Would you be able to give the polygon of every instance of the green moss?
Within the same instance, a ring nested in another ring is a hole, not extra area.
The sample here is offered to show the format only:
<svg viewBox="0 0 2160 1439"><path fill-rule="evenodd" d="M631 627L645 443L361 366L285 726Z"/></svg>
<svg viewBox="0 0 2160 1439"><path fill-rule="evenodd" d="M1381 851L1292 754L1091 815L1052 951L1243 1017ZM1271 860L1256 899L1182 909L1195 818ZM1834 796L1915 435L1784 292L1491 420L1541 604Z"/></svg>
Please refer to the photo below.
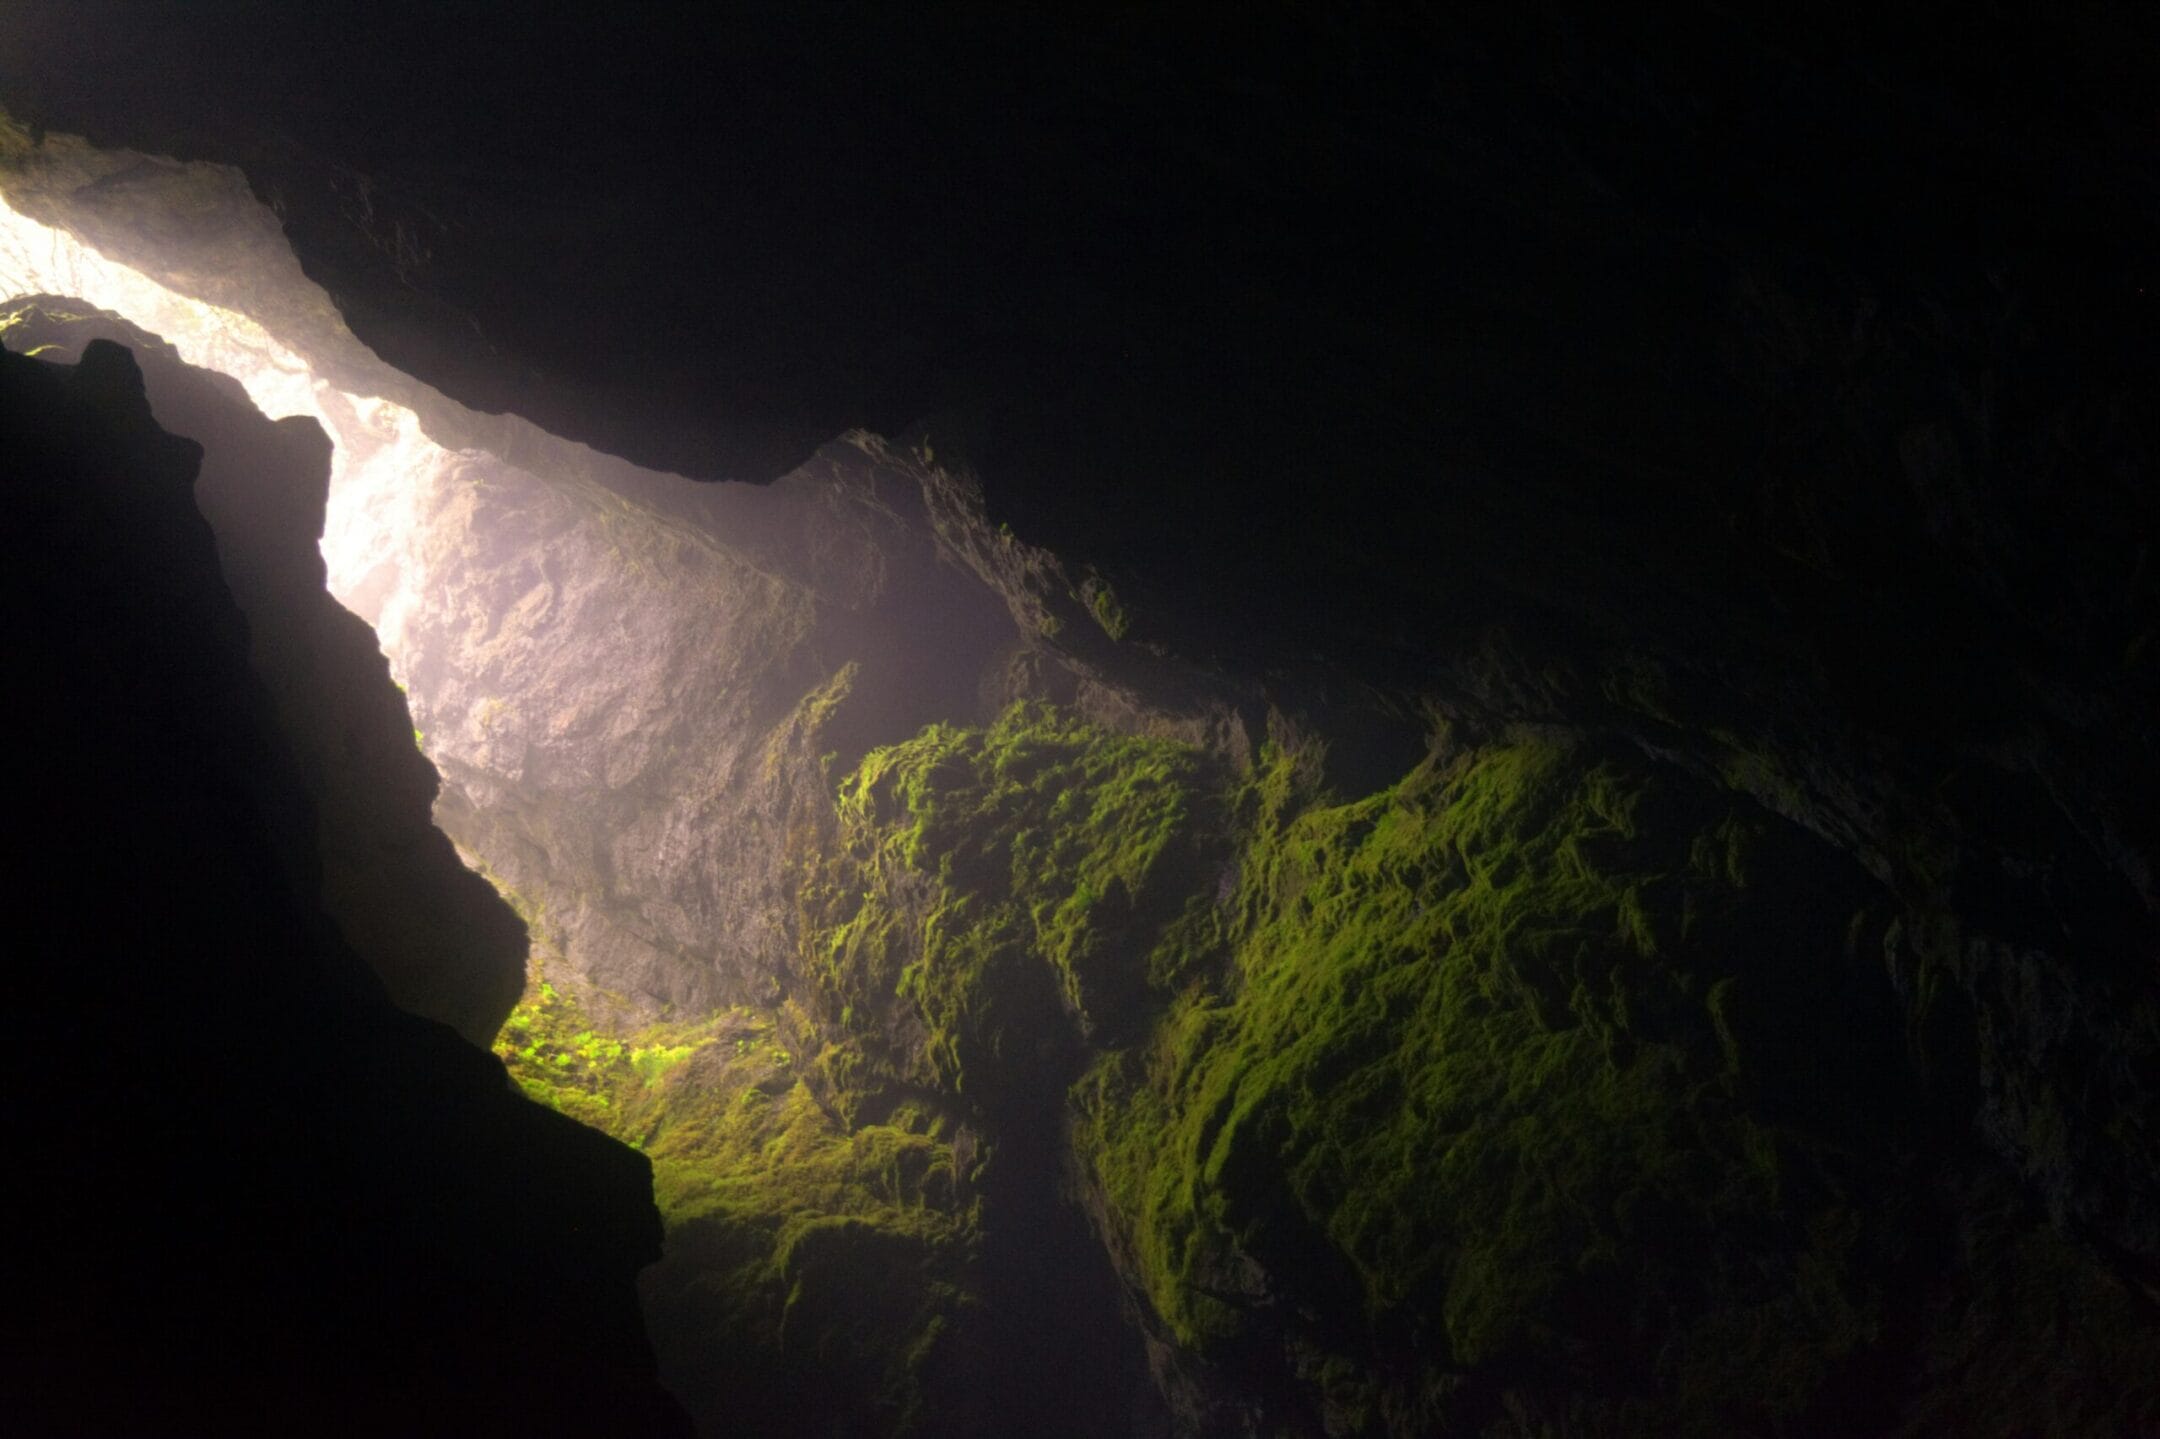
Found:
<svg viewBox="0 0 2160 1439"><path fill-rule="evenodd" d="M607 1037L543 980L505 1032L505 1056L527 1091L645 1148L672 1232L652 1293L658 1328L699 1352L734 1354L701 1412L849 1403L853 1432L923 1425L926 1386L978 1319L968 1268L984 1223L974 1189L999 1127L1069 1088L1071 1137L1121 1267L1172 1340L1227 1355L1287 1328L1289 1376L1350 1429L1409 1404L1443 1417L1448 1393L1505 1391L1525 1415L1582 1402L1615 1432L1715 1432L1796 1424L1881 1326L1879 1200L1866 1190L1875 1142L1861 1020L1837 1005L1859 879L1746 799L1624 755L1533 737L1426 764L1387 791L1345 804L1324 797L1313 752L1273 745L1235 782L1185 745L1107 733L1053 707L1021 705L984 730L938 726L866 757L838 786L832 817L800 834L798 1005ZM1806 914L1763 909L1795 891L1812 896Z"/></svg>
<svg viewBox="0 0 2160 1439"><path fill-rule="evenodd" d="M1130 617L1110 584L1099 577L1090 575L1082 584L1079 596L1104 633L1113 640L1123 641L1130 631Z"/></svg>
<svg viewBox="0 0 2160 1439"><path fill-rule="evenodd" d="M1183 744L1111 734L1049 707L1022 705L985 731L934 726L910 741L870 753L839 788L837 847L804 889L805 962L843 1051L824 1060L846 1082L880 1072L893 1081L985 1099L990 1090L1038 1069L1047 1045L1114 1034L1140 1017L1148 988L1174 984L1210 950L1212 911L1195 903L1216 823L1201 757ZM898 1012L915 1021L899 1027L920 1038L900 1051L889 1042Z"/></svg>
<svg viewBox="0 0 2160 1439"><path fill-rule="evenodd" d="M1423 1353L1431 1381L1461 1369L1586 1353L1634 1358L1643 1383L1668 1384L1708 1415L1799 1413L1836 1359L1871 1337L1876 1297L1861 1277L1841 1144L1767 1119L1748 1050L1779 1022L1780 973L1836 961L1843 917L1776 953L1747 916L1748 869L1784 858L1785 846L1708 791L1676 811L1669 777L1556 742L1522 741L1414 773L1389 792L1292 816L1295 775L1279 755L1263 765L1239 807L1248 824L1231 976L1180 996L1143 1045L1104 1057L1075 1090L1079 1153L1117 1220L1119 1244L1164 1327L1186 1346L1220 1349L1246 1332L1262 1297L1239 1278L1250 1260L1267 1270L1269 1304L1306 1307L1326 1334L1380 1336ZM1335 1372L1323 1352L1305 1367L1315 1376Z"/></svg>
<svg viewBox="0 0 2160 1439"><path fill-rule="evenodd" d="M674 1311L671 1339L691 1346L671 1371L703 1376L724 1388L735 1413L760 1406L777 1416L815 1400L821 1413L847 1412L882 1431L902 1432L917 1421L923 1372L970 1301L964 1275L978 1220L943 1124L929 1112L901 1107L876 1124L847 1128L797 1078L775 1014L733 1006L692 1022L660 1023L623 1035L599 1031L573 994L539 972L500 1035L496 1049L525 1094L645 1151L653 1167L655 1196L669 1230L669 1257L652 1276L657 1302Z"/></svg>

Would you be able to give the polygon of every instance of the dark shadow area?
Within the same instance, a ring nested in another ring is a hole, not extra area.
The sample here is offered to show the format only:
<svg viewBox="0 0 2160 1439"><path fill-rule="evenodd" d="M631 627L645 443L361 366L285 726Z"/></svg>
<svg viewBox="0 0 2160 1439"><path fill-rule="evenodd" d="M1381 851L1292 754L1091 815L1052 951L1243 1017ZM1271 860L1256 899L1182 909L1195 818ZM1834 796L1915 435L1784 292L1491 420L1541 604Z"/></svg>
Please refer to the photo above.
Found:
<svg viewBox="0 0 2160 1439"><path fill-rule="evenodd" d="M4 1058L8 1305L0 1377L11 1428L26 1435L254 1434L473 1435L681 1432L681 1421L655 1384L631 1280L660 1242L642 1159L512 1094L497 1062L439 1025L398 1013L315 901L321 866L288 745L247 662L247 635L191 492L202 450L155 427L131 356L97 341L72 371L0 354L0 431L6 434L4 628L12 663L36 684L12 702L5 753L15 893L6 981L20 1026Z"/></svg>

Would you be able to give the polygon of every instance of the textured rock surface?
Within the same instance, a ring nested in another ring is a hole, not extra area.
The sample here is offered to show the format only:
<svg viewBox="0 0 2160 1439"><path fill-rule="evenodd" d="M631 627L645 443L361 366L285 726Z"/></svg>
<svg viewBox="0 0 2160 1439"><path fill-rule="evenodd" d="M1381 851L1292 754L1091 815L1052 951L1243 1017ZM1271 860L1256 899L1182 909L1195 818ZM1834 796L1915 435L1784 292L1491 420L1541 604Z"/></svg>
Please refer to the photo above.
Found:
<svg viewBox="0 0 2160 1439"><path fill-rule="evenodd" d="M1217 729L1190 678L1147 707L1080 657L1110 660L1097 587L1068 583L1053 560L988 527L965 482L868 437L854 437L771 490L719 489L621 471L558 470L546 480L482 452L426 452L403 497L370 502L397 516L360 588L410 684L408 720L370 644L343 655L348 702L327 713L348 726L385 712L398 759L424 770L418 739L450 776L437 813L529 913L546 975L502 1041L529 1093L650 1152L671 1226L667 1257L644 1284L669 1382L713 1432L793 1432L803 1423L950 1433L1161 1431L1135 1338L1122 1331L1112 1271L1058 1191L1056 1091L1041 1090L992 1137L949 1101L859 1115L855 1096L796 1082L791 1056L815 1040L804 1010L773 1011L797 977L803 870L835 823L830 776L875 743L904 739L931 718L983 719L1020 694L1052 693L1128 723L1196 736ZM319 482L282 487L259 464L284 435L321 460L313 422L248 419L236 387L195 371L122 323L49 305L19 307L10 340L54 355L105 332L143 343L162 403L208 438L221 552L269 624L251 648L308 716L310 664L331 668L362 622L322 620L321 569L304 537L322 517ZM304 729L314 761L341 755L364 783L367 755ZM399 950L409 980L455 981ZM333 644L301 645L293 621L320 623ZM265 587L265 570L301 576L293 593ZM336 804L322 804L321 832L339 843ZM393 768L359 791L391 800Z"/></svg>
<svg viewBox="0 0 2160 1439"><path fill-rule="evenodd" d="M681 1422L657 1387L633 1297L634 1272L658 1251L647 1167L635 1154L515 1097L495 1061L438 1024L400 1013L315 899L324 870L295 751L250 663L249 632L220 575L217 545L192 496L201 447L157 429L128 352L97 341L72 370L0 354L0 428L7 435L5 622L9 653L37 692L11 708L6 763L16 880L7 978L19 1025L4 1062L8 1309L0 1381L11 1426L30 1434L579 1433L622 1421L640 1432L671 1433ZM246 413L217 415L219 434L248 434Z"/></svg>
<svg viewBox="0 0 2160 1439"><path fill-rule="evenodd" d="M1018 636L1004 605L970 573L940 558L915 474L880 462L876 448L837 443L821 461L768 492L675 490L700 507L695 519L673 517L573 475L543 480L475 456L466 472L443 474L422 502L419 549L405 557L388 642L402 660L428 747L448 779L440 821L533 911L582 976L650 1018L667 1005L698 1011L724 999L766 998L789 947L783 875L796 778L774 751L801 703L845 669L878 737L898 738L939 714L975 711L978 690Z"/></svg>
<svg viewBox="0 0 2160 1439"><path fill-rule="evenodd" d="M416 717L447 778L443 817L522 898L562 990L528 995L503 1043L527 1089L651 1150L676 1228L647 1294L675 1380L709 1427L1140 1433L2136 1433L2154 1426L2160 1232L2155 541L2155 191L2145 130L2150 21L2123 11L2059 24L1984 5L1946 25L1882 15L1842 33L1700 6L1644 29L1546 10L1383 28L1265 10L1238 34L1029 22L963 8L926 20L750 12L669 39L563 23L447 34L433 11L233 6L120 26L35 5L0 43L0 101L58 131L243 166L330 301L278 259L262 314L328 375L406 398L456 457L414 500L433 521L373 598L416 658ZM268 243L233 174L7 132L8 192L213 299L236 291L214 257ZM700 474L800 471L765 491L670 484L426 395L354 346L332 308L387 357L457 396ZM828 443L846 422L910 423L957 406L988 509L914 444ZM229 84L239 27L294 63L266 86ZM116 52L169 56L162 83L111 87ZM661 50L629 94L609 65Z"/></svg>
<svg viewBox="0 0 2160 1439"><path fill-rule="evenodd" d="M648 477L644 501L572 473L542 478L475 459L471 475L442 477L388 607L428 748L447 777L440 821L527 910L551 985L515 1015L501 1047L531 1092L649 1151L670 1228L667 1255L644 1285L667 1379L709 1433L896 1432L950 1434L1163 1432L1109 1267L1059 1190L1059 1092L1040 1075L1021 1108L992 1122L931 1082L911 1106L869 1084L823 1081L828 1015L800 958L828 941L802 914L806 870L836 838L833 779L873 745L901 741L932 721L982 722L1017 697L1050 693L1161 731L1202 733L1225 707L1192 681L1145 701L1083 660L1105 633L1052 560L989 528L959 480L866 436L835 444L770 490L704 489Z"/></svg>
<svg viewBox="0 0 2160 1439"><path fill-rule="evenodd" d="M1344 805L1317 788L1310 749L1275 745L1228 787L1203 754L1017 709L987 732L938 730L872 757L842 785L836 857L807 889L803 963L813 1086L870 1117L898 1095L932 1094L998 1140L1045 1124L1029 1098L1071 1091L1070 1131L1083 1194L1139 1313L1177 1433L2136 1432L2156 1415L2150 1298L2134 1250L2021 1205L2021 1157L1918 1048L1933 1019L1899 983L1917 913L1830 845L1717 780L1565 728L1443 731L1428 762L1387 790ZM2147 1016L2132 1005L2108 1025L2115 1054L2151 1052ZM2083 1182L2120 1199L2142 1192L2120 1153ZM1978 1073L2015 1093L2024 1062L1987 1056ZM2128 1076L2106 1112L2138 1112ZM2025 1017L2008 1008L1979 1020L1983 1033Z"/></svg>

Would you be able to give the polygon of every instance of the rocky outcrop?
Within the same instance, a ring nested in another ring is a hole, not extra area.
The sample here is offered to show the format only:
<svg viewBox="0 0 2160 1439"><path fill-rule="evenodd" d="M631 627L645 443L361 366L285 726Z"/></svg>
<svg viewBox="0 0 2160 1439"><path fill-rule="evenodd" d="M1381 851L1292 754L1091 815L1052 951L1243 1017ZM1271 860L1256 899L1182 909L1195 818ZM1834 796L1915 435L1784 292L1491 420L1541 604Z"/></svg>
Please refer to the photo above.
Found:
<svg viewBox="0 0 2160 1439"><path fill-rule="evenodd" d="M303 780L309 762L262 681L193 491L202 448L157 428L129 353L92 341L72 369L0 354L0 427L8 435L3 622L19 677L5 750L15 876L6 980L19 1027L0 1065L11 1101L4 1119L7 1311L0 1377L10 1424L25 1434L404 1434L678 1432L681 1420L655 1385L631 1282L659 1245L646 1164L633 1153L516 1096L497 1062L439 1024L401 1013L318 900L326 869ZM321 442L224 413L217 433L256 436L255 458L321 459Z"/></svg>

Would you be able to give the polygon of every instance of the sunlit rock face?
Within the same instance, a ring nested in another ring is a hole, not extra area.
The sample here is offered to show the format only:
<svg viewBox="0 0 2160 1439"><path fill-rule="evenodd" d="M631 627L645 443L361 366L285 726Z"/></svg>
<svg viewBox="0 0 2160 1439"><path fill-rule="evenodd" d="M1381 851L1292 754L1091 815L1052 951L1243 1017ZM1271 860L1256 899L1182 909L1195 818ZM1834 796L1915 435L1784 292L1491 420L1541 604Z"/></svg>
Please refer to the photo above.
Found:
<svg viewBox="0 0 2160 1439"><path fill-rule="evenodd" d="M782 747L787 724L807 698L852 666L865 738L899 738L932 719L975 716L995 665L1021 637L1005 606L975 575L941 560L921 502L922 473L871 445L841 443L809 470L734 508L718 494L695 519L666 516L587 480L542 479L477 458L448 472L423 500L414 544L382 617L386 643L400 658L428 750L445 776L442 824L514 894L577 973L650 1018L666 1005L701 1011L720 999L771 998L791 952L785 874L800 773Z"/></svg>

